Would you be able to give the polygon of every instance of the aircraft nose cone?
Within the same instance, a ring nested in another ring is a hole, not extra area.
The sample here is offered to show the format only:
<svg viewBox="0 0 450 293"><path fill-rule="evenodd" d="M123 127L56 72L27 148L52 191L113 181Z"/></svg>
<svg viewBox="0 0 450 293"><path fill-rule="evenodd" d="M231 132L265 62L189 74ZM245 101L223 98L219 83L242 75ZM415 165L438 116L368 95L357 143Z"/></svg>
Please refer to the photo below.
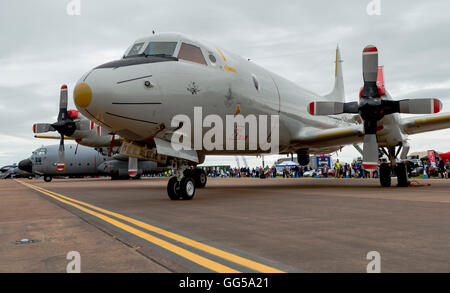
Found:
<svg viewBox="0 0 450 293"><path fill-rule="evenodd" d="M18 165L18 168L23 171L28 171L26 172L32 173L32 161L30 159L27 159L20 161Z"/></svg>
<svg viewBox="0 0 450 293"><path fill-rule="evenodd" d="M86 108L91 104L92 98L92 91L88 84L87 84L83 82L78 84L75 86L73 94L74 100L74 102L78 108Z"/></svg>

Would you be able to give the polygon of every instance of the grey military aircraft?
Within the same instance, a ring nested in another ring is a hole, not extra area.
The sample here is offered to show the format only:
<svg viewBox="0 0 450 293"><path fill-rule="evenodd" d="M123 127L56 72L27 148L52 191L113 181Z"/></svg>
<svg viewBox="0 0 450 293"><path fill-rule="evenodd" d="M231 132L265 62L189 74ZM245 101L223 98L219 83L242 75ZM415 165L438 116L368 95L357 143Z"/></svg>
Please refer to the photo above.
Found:
<svg viewBox="0 0 450 293"><path fill-rule="evenodd" d="M66 176L111 176L112 179L125 179L129 178L128 173L128 165L127 158L120 155L108 156L107 151L101 150L97 150L91 147L81 146L73 144L68 144L65 148L65 156L64 158L65 164L63 169L58 168L59 156L59 145L51 145L40 147L33 152L30 158L20 161L18 167L22 170L36 175L43 176L46 182L50 182L53 177ZM163 168L158 168L156 163L151 161L138 161L138 167L137 178L144 174L148 174L163 171Z"/></svg>
<svg viewBox="0 0 450 293"><path fill-rule="evenodd" d="M8 165L0 168L0 179L15 178L31 178L33 175L30 173L26 171L24 171L18 168L18 166L14 165Z"/></svg>

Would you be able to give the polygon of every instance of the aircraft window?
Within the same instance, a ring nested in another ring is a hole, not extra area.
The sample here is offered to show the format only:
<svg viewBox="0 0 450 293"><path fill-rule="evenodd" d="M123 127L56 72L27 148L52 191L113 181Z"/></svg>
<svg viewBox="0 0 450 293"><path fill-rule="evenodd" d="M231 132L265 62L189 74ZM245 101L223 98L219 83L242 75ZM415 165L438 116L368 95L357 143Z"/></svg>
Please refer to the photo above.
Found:
<svg viewBox="0 0 450 293"><path fill-rule="evenodd" d="M127 55L127 57L135 55L138 55L139 53L142 49L144 45L144 42L139 42L141 43L137 43L133 45L133 46Z"/></svg>
<svg viewBox="0 0 450 293"><path fill-rule="evenodd" d="M183 43L182 43L178 56L178 58L197 63L205 65L207 65L207 64L202 53L200 48L199 47Z"/></svg>
<svg viewBox="0 0 450 293"><path fill-rule="evenodd" d="M209 56L209 58L212 63L216 63L217 60L216 59L214 55L210 53Z"/></svg>
<svg viewBox="0 0 450 293"><path fill-rule="evenodd" d="M144 53L147 55L166 55L173 56L177 43L178 42L150 42L147 47Z"/></svg>
<svg viewBox="0 0 450 293"><path fill-rule="evenodd" d="M41 165L42 162L40 157L36 157L35 160L36 165Z"/></svg>

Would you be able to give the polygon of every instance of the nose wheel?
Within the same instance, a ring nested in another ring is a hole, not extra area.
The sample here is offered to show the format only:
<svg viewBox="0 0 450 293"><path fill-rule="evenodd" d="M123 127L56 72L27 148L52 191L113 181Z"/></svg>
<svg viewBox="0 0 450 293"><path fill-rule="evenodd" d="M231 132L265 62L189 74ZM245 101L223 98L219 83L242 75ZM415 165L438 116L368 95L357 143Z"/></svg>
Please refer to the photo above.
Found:
<svg viewBox="0 0 450 293"><path fill-rule="evenodd" d="M179 182L177 177L171 177L168 183L167 189L168 195L171 200L179 200L181 199L186 200L192 200L195 194L195 182L193 178L191 177L183 177Z"/></svg>
<svg viewBox="0 0 450 293"><path fill-rule="evenodd" d="M195 170L188 169L187 165L183 164L183 162L178 162L173 164L173 169L176 169L176 176L170 178L168 182L167 189L168 195L171 200L190 200L194 198L196 188L203 188L206 184L206 174L203 170L199 169L193 169Z"/></svg>

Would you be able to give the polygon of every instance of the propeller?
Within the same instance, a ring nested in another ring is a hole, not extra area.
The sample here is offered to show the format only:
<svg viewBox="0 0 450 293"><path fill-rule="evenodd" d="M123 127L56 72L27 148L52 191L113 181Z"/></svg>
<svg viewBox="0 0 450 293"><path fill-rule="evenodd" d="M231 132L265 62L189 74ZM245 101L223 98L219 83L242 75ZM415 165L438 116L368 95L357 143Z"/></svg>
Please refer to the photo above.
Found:
<svg viewBox="0 0 450 293"><path fill-rule="evenodd" d="M383 99L386 95L386 91L384 87L383 71L383 67L378 66L378 51L375 46L369 45L364 48L362 58L363 75L364 85L360 93L360 98L359 102L349 102L349 103L321 101L310 103L307 108L308 112L312 115L334 115L346 113L355 114L359 113L364 123L363 165L366 170L373 171L379 166L378 159L377 123L386 115L397 113L420 114L431 114L440 112L442 108L442 102L438 99L408 99L397 101L393 100Z"/></svg>
<svg viewBox="0 0 450 293"><path fill-rule="evenodd" d="M64 136L69 136L73 135L76 130L81 127L73 120L78 116L76 112L67 110L68 100L68 94L67 85L62 85L60 92L59 113L56 122L51 124L47 123L38 123L33 125L33 133L41 133L51 131L57 131L60 135L60 141L58 154L57 171L63 171L65 166L64 159Z"/></svg>

